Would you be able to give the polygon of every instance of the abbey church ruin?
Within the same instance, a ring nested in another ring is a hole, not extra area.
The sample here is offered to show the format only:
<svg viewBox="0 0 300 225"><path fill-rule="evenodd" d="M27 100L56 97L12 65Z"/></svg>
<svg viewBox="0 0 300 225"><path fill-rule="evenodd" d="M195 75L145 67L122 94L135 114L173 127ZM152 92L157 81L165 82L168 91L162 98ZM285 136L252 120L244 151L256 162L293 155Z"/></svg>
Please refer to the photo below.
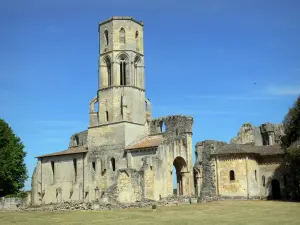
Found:
<svg viewBox="0 0 300 225"><path fill-rule="evenodd" d="M283 157L283 152L279 146L279 138L283 133L282 125L266 124L256 128L250 124L245 124L236 138L232 139L231 144L215 141L205 141L196 143L196 162L193 166L193 146L192 142L193 118L188 116L178 115L155 118L151 116L152 106L146 95L144 63L144 23L129 17L113 17L99 24L99 38L100 42L99 63L99 87L89 105L89 124L87 130L71 135L69 149L37 157L38 161L32 177L31 203L37 205L70 201L89 201L100 200L108 202L115 201L122 203L129 203L148 199L156 201L173 195L173 189L177 189L177 196L197 196L201 198L220 196L243 197L247 198L256 197L260 198L271 196L278 198L288 193L287 185L291 178L286 176L284 172L278 169ZM173 185L173 165L176 170L177 185Z"/></svg>

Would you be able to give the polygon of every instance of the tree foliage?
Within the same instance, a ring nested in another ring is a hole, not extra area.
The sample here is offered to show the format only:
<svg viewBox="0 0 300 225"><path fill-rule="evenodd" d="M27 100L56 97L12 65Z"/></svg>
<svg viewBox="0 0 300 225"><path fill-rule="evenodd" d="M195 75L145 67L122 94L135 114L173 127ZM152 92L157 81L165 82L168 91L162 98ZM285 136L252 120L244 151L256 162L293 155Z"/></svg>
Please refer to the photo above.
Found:
<svg viewBox="0 0 300 225"><path fill-rule="evenodd" d="M300 189L299 185L300 177L300 97L299 95L293 106L289 110L287 114L284 119L283 123L285 134L282 138L282 146L285 151L286 155L285 160L285 164L289 170L290 174L294 177L294 182L293 186L294 192L298 198L300 194Z"/></svg>
<svg viewBox="0 0 300 225"><path fill-rule="evenodd" d="M26 153L24 150L24 146L19 137L16 136L10 126L2 119L0 119L0 194L2 195L15 194L19 193L24 186L26 179L28 178L26 166L24 160Z"/></svg>
<svg viewBox="0 0 300 225"><path fill-rule="evenodd" d="M282 139L282 144L285 149L290 147L295 143L300 140L300 97L299 95L296 101L293 106L293 107L290 108L287 114L284 119L283 124L285 132L285 136Z"/></svg>

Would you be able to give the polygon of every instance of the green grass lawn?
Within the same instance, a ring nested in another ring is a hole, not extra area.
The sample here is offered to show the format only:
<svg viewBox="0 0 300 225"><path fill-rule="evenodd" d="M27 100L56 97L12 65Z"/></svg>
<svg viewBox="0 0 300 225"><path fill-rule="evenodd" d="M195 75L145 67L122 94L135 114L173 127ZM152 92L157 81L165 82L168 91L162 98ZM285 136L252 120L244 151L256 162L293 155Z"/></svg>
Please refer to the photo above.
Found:
<svg viewBox="0 0 300 225"><path fill-rule="evenodd" d="M281 202L269 201L220 201L203 204L186 205L174 207L159 207L154 213L151 208L143 209L130 209L114 211L82 211L60 212L0 212L0 225L13 224L28 224L32 225L49 224L102 224L112 224L116 225L121 224L131 225L140 224L148 224L181 225L188 224L231 225L244 225L248 224L259 225L287 225L300 224L300 203Z"/></svg>

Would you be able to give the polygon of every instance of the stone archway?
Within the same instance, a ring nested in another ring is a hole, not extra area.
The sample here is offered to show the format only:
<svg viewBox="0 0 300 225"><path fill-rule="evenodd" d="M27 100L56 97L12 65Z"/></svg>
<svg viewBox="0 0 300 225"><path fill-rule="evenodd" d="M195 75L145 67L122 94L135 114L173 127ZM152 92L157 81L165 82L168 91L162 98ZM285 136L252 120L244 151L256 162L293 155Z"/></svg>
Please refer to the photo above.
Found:
<svg viewBox="0 0 300 225"><path fill-rule="evenodd" d="M272 198L275 199L280 199L281 197L280 183L277 179L273 179L271 182L272 190Z"/></svg>
<svg viewBox="0 0 300 225"><path fill-rule="evenodd" d="M173 162L173 166L174 166L176 171L177 195L184 195L184 176L184 172L186 172L187 163L186 162L182 157L179 156L175 158Z"/></svg>

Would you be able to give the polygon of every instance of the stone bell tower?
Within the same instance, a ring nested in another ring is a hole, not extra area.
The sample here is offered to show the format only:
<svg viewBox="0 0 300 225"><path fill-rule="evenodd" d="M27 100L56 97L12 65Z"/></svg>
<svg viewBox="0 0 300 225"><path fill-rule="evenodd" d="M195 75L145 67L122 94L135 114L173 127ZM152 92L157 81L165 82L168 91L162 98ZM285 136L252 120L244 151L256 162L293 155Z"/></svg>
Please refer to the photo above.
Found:
<svg viewBox="0 0 300 225"><path fill-rule="evenodd" d="M99 64L98 73L99 84L97 94L90 103L90 127L103 126L124 123L140 126L144 126L146 122L147 110L149 103L145 96L144 54L143 35L143 22L136 21L131 17L113 17L101 23L98 28L99 34Z"/></svg>
<svg viewBox="0 0 300 225"><path fill-rule="evenodd" d="M145 95L144 74L143 23L135 21L132 17L112 17L112 18L99 24L100 51L99 60L99 87L98 91L99 113L99 124L110 123L122 121L127 121L139 124L145 124Z"/></svg>

